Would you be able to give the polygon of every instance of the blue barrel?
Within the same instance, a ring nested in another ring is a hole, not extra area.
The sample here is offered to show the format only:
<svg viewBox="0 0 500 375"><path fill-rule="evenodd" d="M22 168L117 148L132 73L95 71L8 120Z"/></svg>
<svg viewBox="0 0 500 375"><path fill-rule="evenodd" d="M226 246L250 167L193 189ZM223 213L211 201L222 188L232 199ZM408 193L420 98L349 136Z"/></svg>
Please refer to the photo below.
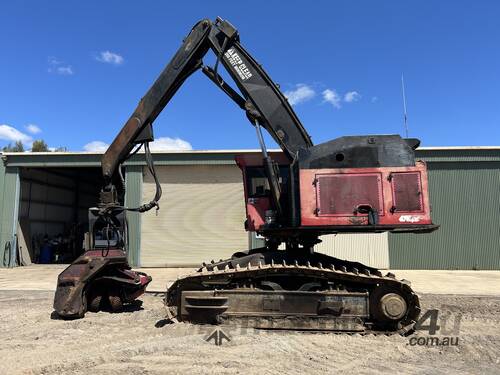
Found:
<svg viewBox="0 0 500 375"><path fill-rule="evenodd" d="M39 263L42 264L48 264L52 263L53 255L53 249L52 245L48 244L45 244L41 246Z"/></svg>

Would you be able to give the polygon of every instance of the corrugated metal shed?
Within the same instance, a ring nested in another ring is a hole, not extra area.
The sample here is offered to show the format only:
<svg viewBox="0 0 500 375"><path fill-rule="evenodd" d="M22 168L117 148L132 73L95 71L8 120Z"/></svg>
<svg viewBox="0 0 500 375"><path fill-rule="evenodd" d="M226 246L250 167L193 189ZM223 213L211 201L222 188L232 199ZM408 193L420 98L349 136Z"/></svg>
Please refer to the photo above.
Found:
<svg viewBox="0 0 500 375"><path fill-rule="evenodd" d="M140 166L127 166L126 169L125 181L126 185L125 204L126 207L138 207L142 204L141 199L142 195L143 177L143 168ZM141 228L141 214L138 212L127 211L128 231L128 256L130 264L136 266L141 266L140 261Z"/></svg>
<svg viewBox="0 0 500 375"><path fill-rule="evenodd" d="M389 269L389 258L387 233L372 234L366 233L361 233L357 234L348 234L326 235L321 237L322 243L315 246L315 251L329 255L338 258L347 260L360 262L369 266L382 269Z"/></svg>
<svg viewBox="0 0 500 375"><path fill-rule="evenodd" d="M141 246L141 265L147 267L170 267L200 265L204 261L226 259L236 252L247 249L248 236L244 228L245 208L241 172L236 165L172 165L156 167L157 175L161 184L163 193L159 211L152 210L142 215ZM148 173L144 175L143 190L143 203L148 202L155 193L155 185L152 176Z"/></svg>
<svg viewBox="0 0 500 375"><path fill-rule="evenodd" d="M18 168L14 167L5 167L3 164L0 170L0 193L1 201L0 206L1 210L0 215L0 267L11 267L15 265L16 234L17 230L17 222L19 206L19 199L20 185Z"/></svg>
<svg viewBox="0 0 500 375"><path fill-rule="evenodd" d="M36 167L99 167L102 153L53 152L46 153L4 153L5 162L11 167L23 167L28 166L33 168ZM234 155L244 153L259 153L259 150L218 150L214 151L184 151L152 152L155 165L211 165L224 164L235 165ZM145 166L146 164L143 153L140 152L126 161L124 165L136 165Z"/></svg>
<svg viewBox="0 0 500 375"><path fill-rule="evenodd" d="M0 258L0 267L15 265L15 246L18 211L21 204L16 196L20 192L19 171L24 168L75 168L100 167L101 153L55 152L45 153L0 153L2 160L0 164L0 246L0 257L4 256L3 248L10 248L9 252L5 254L5 263ZM154 152L153 157L157 166L209 165L230 165L236 167L234 155L243 152L258 152L258 150L223 150L219 151L186 151ZM126 205L130 207L136 207L142 203L143 171L145 164L144 155L139 153L125 163L127 191L126 198ZM140 266L141 222L141 216L137 213L128 213L129 225L129 260L132 266Z"/></svg>
<svg viewBox="0 0 500 375"><path fill-rule="evenodd" d="M346 260L359 262L369 266L381 269L389 269L388 233L358 233L354 234L346 233L341 234L335 234L320 236L322 242L314 246L314 251L320 253L341 259ZM249 236L249 248L256 248L264 246L265 240L258 238L253 231ZM279 250L285 250L285 245L281 244Z"/></svg>
<svg viewBox="0 0 500 375"><path fill-rule="evenodd" d="M427 161L430 169L430 190L434 221L442 226L436 233L427 235L389 235L389 260L391 268L466 268L500 269L500 147L449 147L445 148L420 148L416 156ZM2 156L3 161L0 166L0 251L9 242L15 241L15 228L19 207L19 169L27 167L99 167L102 153L8 153ZM225 150L221 151L190 151L154 153L154 159L158 165L234 165L234 154L255 152L259 150ZM127 204L133 206L141 201L143 155L136 155L127 162ZM140 215L130 216L130 231L131 263L137 266L140 258ZM324 251L329 253L334 248L332 255L341 256L347 247L335 239L333 244L326 240ZM373 265L381 267L385 261L384 249L375 251L378 258L373 258ZM346 249L345 257L352 258L357 256ZM369 250L365 257L373 256ZM163 208L169 208L166 201Z"/></svg>
<svg viewBox="0 0 500 375"><path fill-rule="evenodd" d="M433 221L442 227L435 232L430 234L389 234L389 244L390 266L394 269L500 269L500 148L472 149L422 150L416 155L428 162L430 193Z"/></svg>

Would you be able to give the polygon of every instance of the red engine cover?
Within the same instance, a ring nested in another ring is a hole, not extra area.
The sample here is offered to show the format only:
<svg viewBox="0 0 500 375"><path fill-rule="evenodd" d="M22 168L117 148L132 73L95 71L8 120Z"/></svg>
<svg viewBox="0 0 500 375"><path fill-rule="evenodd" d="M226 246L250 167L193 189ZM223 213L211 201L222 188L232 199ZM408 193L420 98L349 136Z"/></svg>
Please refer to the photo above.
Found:
<svg viewBox="0 0 500 375"><path fill-rule="evenodd" d="M362 213L368 208L378 213L379 221L378 225L399 226L432 224L430 216L426 166L424 162L418 161L415 167L354 168L346 169L301 169L299 173L300 188L301 226L345 226L364 225L368 224L368 213Z"/></svg>

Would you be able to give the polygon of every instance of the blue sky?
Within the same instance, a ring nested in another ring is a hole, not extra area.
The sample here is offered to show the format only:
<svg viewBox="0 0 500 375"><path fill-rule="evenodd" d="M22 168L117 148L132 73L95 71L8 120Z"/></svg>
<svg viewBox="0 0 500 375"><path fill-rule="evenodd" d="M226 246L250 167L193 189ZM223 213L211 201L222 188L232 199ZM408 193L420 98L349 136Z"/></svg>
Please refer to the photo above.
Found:
<svg viewBox="0 0 500 375"><path fill-rule="evenodd" d="M180 45L182 39L198 19L220 16L230 21L239 29L242 43L263 66L294 103L294 108L315 142L320 143L343 135L404 133L402 118L401 76L404 72L407 96L410 136L421 138L423 146L500 145L500 3L495 1L427 1L256 1L251 2L219 1L162 2L158 1L3 1L0 8L1 37L0 80L0 147L19 138L29 147L31 140L42 138L52 147L65 146L74 151L89 149L111 142L140 99ZM228 149L254 148L258 146L254 131L241 111L201 73L197 72L185 84L155 122L155 136L161 139L156 148ZM211 56L205 62L214 63Z"/></svg>

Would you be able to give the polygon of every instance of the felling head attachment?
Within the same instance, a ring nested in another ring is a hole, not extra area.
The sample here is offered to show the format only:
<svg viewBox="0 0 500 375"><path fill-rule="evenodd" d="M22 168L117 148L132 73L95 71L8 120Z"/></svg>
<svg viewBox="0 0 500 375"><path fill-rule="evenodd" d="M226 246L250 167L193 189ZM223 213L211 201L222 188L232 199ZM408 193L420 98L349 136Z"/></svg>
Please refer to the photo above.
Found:
<svg viewBox="0 0 500 375"><path fill-rule="evenodd" d="M126 249L126 218L123 210L119 211L117 210L104 212L97 208L89 208L89 228L91 236L90 238L91 242L89 247L92 249Z"/></svg>

